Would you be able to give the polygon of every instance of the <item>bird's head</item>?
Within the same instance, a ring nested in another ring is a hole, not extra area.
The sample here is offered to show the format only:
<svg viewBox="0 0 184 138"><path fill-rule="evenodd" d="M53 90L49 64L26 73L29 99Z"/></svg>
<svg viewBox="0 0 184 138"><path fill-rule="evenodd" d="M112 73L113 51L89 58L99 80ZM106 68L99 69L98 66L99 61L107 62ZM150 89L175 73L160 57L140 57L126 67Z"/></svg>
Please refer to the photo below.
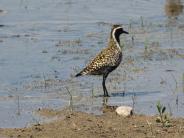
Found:
<svg viewBox="0 0 184 138"><path fill-rule="evenodd" d="M124 31L123 27L120 25L113 25L112 27L111 34L111 38L113 38L119 43L120 42L119 39L120 35L124 33L125 34L130 34L126 31Z"/></svg>

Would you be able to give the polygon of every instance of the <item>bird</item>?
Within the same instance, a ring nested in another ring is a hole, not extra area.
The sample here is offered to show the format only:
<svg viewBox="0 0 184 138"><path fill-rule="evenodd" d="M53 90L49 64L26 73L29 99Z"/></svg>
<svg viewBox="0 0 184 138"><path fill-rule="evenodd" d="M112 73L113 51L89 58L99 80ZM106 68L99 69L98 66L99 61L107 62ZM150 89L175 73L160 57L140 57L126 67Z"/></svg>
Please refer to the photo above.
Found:
<svg viewBox="0 0 184 138"><path fill-rule="evenodd" d="M77 77L85 75L98 75L103 76L102 87L103 87L104 97L109 97L105 82L109 74L110 73L118 67L122 60L122 50L120 46L120 35L124 33L125 34L130 34L126 31L125 31L121 25L116 24L112 26L109 40L108 41L108 46L104 49L92 59L86 67L81 71L77 74L74 76Z"/></svg>

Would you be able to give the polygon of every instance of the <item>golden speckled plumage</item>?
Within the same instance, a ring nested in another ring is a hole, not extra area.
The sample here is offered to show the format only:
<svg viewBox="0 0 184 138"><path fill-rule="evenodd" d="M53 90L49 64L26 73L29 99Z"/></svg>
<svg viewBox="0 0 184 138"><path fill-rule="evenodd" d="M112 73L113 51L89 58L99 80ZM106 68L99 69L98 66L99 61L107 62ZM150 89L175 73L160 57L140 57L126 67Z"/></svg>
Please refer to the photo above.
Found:
<svg viewBox="0 0 184 138"><path fill-rule="evenodd" d="M114 25L112 28L108 45L108 47L102 50L87 66L79 73L75 76L88 75L103 75L103 81L102 83L104 92L104 96L109 96L105 85L105 81L109 73L111 72L118 67L122 59L122 51L121 51L119 38L120 34L125 33L129 33L125 31L124 32L123 28L118 25Z"/></svg>
<svg viewBox="0 0 184 138"><path fill-rule="evenodd" d="M102 75L103 73L103 69L107 67L114 67L118 66L121 61L122 57L122 53L119 48L117 48L115 43L111 37L109 41L109 46L101 51L86 67L87 68L84 68L81 72L82 75L90 74L91 75Z"/></svg>

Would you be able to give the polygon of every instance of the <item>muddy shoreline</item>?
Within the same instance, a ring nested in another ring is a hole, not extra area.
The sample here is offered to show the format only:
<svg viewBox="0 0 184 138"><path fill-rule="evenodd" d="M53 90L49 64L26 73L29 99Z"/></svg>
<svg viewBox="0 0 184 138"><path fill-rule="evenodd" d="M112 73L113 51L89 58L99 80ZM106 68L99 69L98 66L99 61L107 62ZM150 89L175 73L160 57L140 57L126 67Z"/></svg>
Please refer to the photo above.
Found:
<svg viewBox="0 0 184 138"><path fill-rule="evenodd" d="M118 115L114 112L112 108L110 109L106 109L102 115L96 115L73 111L67 109L59 111L60 110L46 109L40 109L37 113L48 118L57 116L56 120L49 123L39 124L39 123L27 128L19 128L9 129L11 128L4 129L0 129L0 137L7 138L52 138L70 138L74 137L79 138L87 137L92 138L109 138L113 137L120 138L124 137L135 138L154 138L154 137L180 138L184 136L184 118L175 118L171 119L171 126L167 127L163 127L161 124L156 122L156 116L135 115L127 117L123 117Z"/></svg>

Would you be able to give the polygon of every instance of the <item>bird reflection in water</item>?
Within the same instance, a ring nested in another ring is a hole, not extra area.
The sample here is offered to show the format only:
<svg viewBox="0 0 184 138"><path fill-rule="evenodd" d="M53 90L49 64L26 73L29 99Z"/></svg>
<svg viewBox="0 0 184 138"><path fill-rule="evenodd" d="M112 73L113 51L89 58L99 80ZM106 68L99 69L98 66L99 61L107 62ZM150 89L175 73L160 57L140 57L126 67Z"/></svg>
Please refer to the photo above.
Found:
<svg viewBox="0 0 184 138"><path fill-rule="evenodd" d="M114 112L115 112L115 111L118 106L108 105L108 103L109 97L103 97L103 101L102 110L103 113Z"/></svg>

